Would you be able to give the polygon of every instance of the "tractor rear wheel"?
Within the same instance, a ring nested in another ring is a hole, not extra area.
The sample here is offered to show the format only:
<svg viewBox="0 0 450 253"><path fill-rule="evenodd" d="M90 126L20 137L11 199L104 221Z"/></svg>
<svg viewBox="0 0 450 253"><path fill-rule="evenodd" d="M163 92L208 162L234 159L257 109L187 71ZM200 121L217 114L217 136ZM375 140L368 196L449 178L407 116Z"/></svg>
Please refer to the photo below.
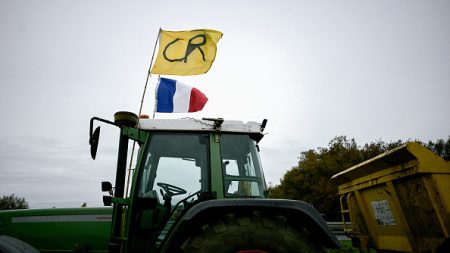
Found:
<svg viewBox="0 0 450 253"><path fill-rule="evenodd" d="M306 229L292 226L283 215L278 215L271 217L264 217L258 211L251 215L245 216L240 216L233 214L226 214L222 219L211 220L200 227L196 234L186 240L181 247L182 252L189 253L256 253L291 253L295 252L308 253L321 253L325 251L313 243L314 239Z"/></svg>

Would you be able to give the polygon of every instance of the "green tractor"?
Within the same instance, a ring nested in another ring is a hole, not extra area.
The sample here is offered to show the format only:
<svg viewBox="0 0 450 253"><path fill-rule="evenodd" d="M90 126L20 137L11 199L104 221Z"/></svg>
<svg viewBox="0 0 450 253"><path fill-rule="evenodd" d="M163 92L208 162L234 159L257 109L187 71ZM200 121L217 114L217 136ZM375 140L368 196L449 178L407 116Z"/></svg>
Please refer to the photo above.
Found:
<svg viewBox="0 0 450 253"><path fill-rule="evenodd" d="M103 197L103 201L106 206L114 206L109 212L111 229L106 235L110 238L103 248L93 250L89 241L79 242L77 250L92 252L130 253L146 252L171 253L184 252L247 253L324 252L326 248L339 248L339 243L319 213L309 204L300 201L273 199L269 199L260 160L258 142L263 138L266 119L260 124L255 122L227 121L220 118L214 119L139 119L135 114L127 112L117 112L114 122L95 117L90 120L90 141L92 158L95 159L99 141L100 127L94 128L94 122L98 121L120 127L120 135L116 177L114 188L110 182L102 182L102 190L110 193ZM129 187L126 176L129 146L129 141L135 141L139 148ZM15 239L22 239L16 234Z"/></svg>

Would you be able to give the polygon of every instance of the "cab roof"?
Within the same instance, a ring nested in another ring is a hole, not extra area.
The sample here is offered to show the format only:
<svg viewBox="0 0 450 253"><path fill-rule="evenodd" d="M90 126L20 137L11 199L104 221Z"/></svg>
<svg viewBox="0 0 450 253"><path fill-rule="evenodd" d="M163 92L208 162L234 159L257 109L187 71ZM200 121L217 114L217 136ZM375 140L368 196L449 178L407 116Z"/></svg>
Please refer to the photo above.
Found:
<svg viewBox="0 0 450 253"><path fill-rule="evenodd" d="M218 119L202 119L184 118L182 119L140 119L138 128L143 130L164 131L187 131L212 132L216 131L234 133L239 133L253 135L258 142L263 136L263 128L262 124L255 122L250 121L248 122L228 120Z"/></svg>

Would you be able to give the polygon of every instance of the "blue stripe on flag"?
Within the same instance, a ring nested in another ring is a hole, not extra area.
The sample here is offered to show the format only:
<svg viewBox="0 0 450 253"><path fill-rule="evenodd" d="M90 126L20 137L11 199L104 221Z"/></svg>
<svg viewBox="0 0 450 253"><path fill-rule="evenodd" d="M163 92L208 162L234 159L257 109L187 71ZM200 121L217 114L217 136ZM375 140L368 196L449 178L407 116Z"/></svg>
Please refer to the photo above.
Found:
<svg viewBox="0 0 450 253"><path fill-rule="evenodd" d="M173 112L174 105L173 102L173 98L176 91L176 80L169 79L165 78L160 78L160 81L157 92L157 112Z"/></svg>

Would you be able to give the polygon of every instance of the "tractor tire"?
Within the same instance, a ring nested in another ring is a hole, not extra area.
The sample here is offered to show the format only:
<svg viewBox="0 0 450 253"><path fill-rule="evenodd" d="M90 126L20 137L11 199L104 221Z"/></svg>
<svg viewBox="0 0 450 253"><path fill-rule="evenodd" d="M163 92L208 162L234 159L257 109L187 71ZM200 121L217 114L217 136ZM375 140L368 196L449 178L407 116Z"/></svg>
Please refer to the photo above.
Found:
<svg viewBox="0 0 450 253"><path fill-rule="evenodd" d="M268 253L292 253L296 252L303 253L321 253L326 251L314 244L314 240L306 229L292 226L283 215L277 215L270 217L264 217L259 212L255 212L250 215L244 216L240 216L233 214L228 214L219 219L211 220L200 227L196 234L186 240L181 247L181 252L188 253Z"/></svg>
<svg viewBox="0 0 450 253"><path fill-rule="evenodd" d="M0 253L39 253L39 251L30 245L22 241L15 238L3 235L1 235L0 238Z"/></svg>

